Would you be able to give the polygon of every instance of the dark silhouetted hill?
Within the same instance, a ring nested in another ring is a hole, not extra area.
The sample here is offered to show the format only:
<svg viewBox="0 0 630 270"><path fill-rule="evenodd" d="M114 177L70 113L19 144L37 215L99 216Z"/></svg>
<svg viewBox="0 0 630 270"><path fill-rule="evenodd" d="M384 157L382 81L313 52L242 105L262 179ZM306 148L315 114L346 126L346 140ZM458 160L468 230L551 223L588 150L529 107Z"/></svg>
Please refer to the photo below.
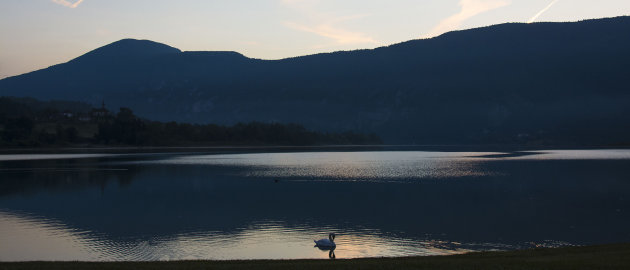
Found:
<svg viewBox="0 0 630 270"><path fill-rule="evenodd" d="M0 81L0 95L27 96L43 99L67 99L99 104L104 99L111 108L132 107L138 115L154 120L228 124L252 121L304 124L307 128L326 131L376 132L389 143L522 143L545 144L608 144L630 141L630 16L568 23L505 24L448 33L432 39L414 40L371 50L346 51L275 60L250 59L234 52L185 52L150 41L123 40L98 49L69 62Z"/></svg>

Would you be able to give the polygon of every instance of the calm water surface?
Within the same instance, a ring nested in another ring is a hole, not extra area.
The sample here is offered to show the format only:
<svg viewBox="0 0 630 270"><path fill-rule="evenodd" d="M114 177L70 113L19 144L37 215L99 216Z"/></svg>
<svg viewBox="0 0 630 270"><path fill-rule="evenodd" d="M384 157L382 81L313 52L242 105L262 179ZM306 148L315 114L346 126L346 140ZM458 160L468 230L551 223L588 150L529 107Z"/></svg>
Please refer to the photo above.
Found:
<svg viewBox="0 0 630 270"><path fill-rule="evenodd" d="M312 240L326 237L330 231L337 234L335 256L339 258L449 254L480 250L502 250L546 246L581 245L630 241L630 150L556 150L512 153L490 152L428 152L420 151L263 153L243 154L186 154L84 155L0 155L0 261L43 260L164 260L187 259L328 258L331 252L314 248Z"/></svg>

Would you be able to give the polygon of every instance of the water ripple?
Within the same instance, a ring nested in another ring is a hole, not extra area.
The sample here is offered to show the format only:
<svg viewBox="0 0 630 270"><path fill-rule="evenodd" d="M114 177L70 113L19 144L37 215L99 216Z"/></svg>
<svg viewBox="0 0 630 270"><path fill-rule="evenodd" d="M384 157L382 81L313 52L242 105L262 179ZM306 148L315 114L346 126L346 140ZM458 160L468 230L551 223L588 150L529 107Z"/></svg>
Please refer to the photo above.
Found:
<svg viewBox="0 0 630 270"><path fill-rule="evenodd" d="M0 241L4 243L16 243L29 245L29 247L0 245L0 261L38 260L130 261L209 259L235 259L326 258L329 254L314 248L313 240L328 236L329 231L337 233L336 241L338 246L335 252L338 258L455 254L469 251L468 247L474 246L475 250L505 248L498 245L488 244L463 244L433 239L412 239L385 234L374 228L349 229L332 225L316 227L305 224L294 225L290 227L283 221L268 220L249 225L233 232L207 231L188 232L171 237L112 239L94 232L73 229L56 220L34 217L27 214L19 214L0 211ZM20 238L20 241L14 242L12 238ZM21 249L28 248L28 253Z"/></svg>

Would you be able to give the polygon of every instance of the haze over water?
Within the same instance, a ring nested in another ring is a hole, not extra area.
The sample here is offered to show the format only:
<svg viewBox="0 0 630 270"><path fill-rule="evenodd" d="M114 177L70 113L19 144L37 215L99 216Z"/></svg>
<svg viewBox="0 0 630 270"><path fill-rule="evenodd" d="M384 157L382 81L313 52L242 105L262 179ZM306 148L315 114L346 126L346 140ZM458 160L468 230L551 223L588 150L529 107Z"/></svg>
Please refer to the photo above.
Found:
<svg viewBox="0 0 630 270"><path fill-rule="evenodd" d="M328 258L329 252L313 248L313 240L326 237L330 231L337 234L336 258L451 254L479 250L499 250L546 246L581 245L630 241L630 170L630 150L555 150L512 153L488 152L438 152L416 151L199 154L192 153L116 155L0 155L0 261L43 260L166 260L183 259Z"/></svg>

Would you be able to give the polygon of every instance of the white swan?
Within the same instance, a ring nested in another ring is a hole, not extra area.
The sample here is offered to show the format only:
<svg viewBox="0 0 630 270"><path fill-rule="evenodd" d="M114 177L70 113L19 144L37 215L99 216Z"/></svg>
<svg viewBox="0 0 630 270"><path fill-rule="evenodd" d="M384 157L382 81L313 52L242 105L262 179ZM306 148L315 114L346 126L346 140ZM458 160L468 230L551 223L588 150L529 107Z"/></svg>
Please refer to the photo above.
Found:
<svg viewBox="0 0 630 270"><path fill-rule="evenodd" d="M315 246L320 247L329 248L336 247L336 245L334 241L335 235L334 233L330 233L329 236L329 238L327 239L314 240L315 244Z"/></svg>

